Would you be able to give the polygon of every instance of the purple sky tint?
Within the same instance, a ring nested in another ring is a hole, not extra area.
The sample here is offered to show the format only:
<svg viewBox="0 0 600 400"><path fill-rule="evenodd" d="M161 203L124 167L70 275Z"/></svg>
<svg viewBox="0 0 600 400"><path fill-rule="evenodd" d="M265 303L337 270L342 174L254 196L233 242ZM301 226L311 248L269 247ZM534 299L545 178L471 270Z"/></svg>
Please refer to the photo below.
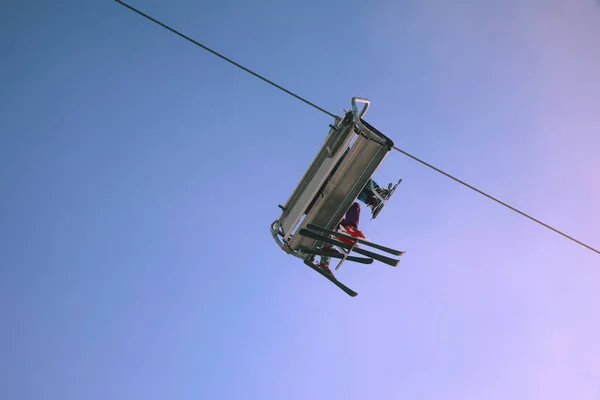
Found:
<svg viewBox="0 0 600 400"><path fill-rule="evenodd" d="M321 144L331 119L109 1L92 3L13 1L2 6L1 20L0 217L0 309L5 328L0 335L0 397L10 399L377 399L597 399L600 394L600 316L600 257L396 153L391 155L376 177L382 182L404 178L401 188L376 222L363 218L362 229L372 240L408 250L400 267L345 265L337 276L360 294L354 300L276 247L267 230ZM366 119L394 139L398 146L596 247L600 246L600 158L600 11L594 1L373 1L369 7L357 0L301 3L223 1L207 2L138 0L134 5L338 114L358 95L373 101Z"/></svg>

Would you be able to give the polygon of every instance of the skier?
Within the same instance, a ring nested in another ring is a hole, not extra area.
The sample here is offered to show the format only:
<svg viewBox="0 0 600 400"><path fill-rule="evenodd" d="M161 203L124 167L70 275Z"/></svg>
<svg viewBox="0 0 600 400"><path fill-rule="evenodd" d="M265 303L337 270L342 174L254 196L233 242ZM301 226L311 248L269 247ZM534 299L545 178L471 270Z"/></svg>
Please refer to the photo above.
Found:
<svg viewBox="0 0 600 400"><path fill-rule="evenodd" d="M352 206L347 211L344 218L337 229L341 232L360 239L366 239L365 235L358 229L360 217L360 203L354 202ZM390 191L381 187L372 179L370 179L360 193L357 199L367 205L374 212L381 203L381 200L375 195L371 189L371 182L374 188L382 197L386 197ZM320 256L320 260L319 265L323 271L335 278L329 266L332 257L326 256ZM323 186L327 184L351 148L348 147L338 162L335 166L326 180ZM347 238L337 236L336 238L340 241L347 244L352 245L353 241ZM333 250L332 245L326 244L322 246L322 250ZM312 208L317 197L316 195L312 202L307 209L306 214Z"/></svg>
<svg viewBox="0 0 600 400"><path fill-rule="evenodd" d="M348 210L338 228L339 231L360 239L366 239L365 235L358 229L360 217L360 204L356 201ZM370 179L360 193L357 199L369 207L374 212L382 201L375 195L371 189L371 183L380 196L385 197L389 194L389 190L382 188L372 179ZM327 256L321 256L319 265L325 272L334 277L332 272L329 267L331 257ZM342 156L328 177L325 184L329 181L347 154L350 148L348 148ZM340 241L347 244L352 245L353 241L343 237L337 236L336 238ZM333 249L331 245L325 244L322 248L325 250ZM313 206L310 204L309 209Z"/></svg>

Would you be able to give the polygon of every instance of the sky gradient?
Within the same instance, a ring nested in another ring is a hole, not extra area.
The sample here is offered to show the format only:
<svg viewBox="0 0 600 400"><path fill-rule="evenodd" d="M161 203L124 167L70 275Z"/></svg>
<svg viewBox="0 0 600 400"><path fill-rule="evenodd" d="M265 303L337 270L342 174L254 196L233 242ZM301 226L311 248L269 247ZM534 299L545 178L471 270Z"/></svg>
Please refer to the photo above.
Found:
<svg viewBox="0 0 600 400"><path fill-rule="evenodd" d="M360 294L354 300L276 246L268 229L325 139L331 119L142 18L113 1L61 2L3 1L0 16L0 221L0 310L4 328L0 334L0 399L99 399L434 399L597 400L600 396L600 256L545 229L397 153L392 153L375 177L380 184L404 178L399 190L375 222L363 216L361 228L371 240L407 251L398 268L344 264L337 277ZM600 8L593 0L452 1L340 1L321 2L137 0L133 5L340 116L356 95L373 101L366 120L393 139L396 145L595 247L600 247L600 78Z"/></svg>

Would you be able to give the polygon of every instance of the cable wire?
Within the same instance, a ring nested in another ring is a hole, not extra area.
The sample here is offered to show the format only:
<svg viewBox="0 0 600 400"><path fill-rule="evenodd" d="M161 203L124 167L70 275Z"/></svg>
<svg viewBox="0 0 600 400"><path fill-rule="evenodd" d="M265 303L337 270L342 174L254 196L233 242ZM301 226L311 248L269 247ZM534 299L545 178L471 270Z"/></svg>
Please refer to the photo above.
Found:
<svg viewBox="0 0 600 400"><path fill-rule="evenodd" d="M305 103L311 106L335 119L340 119L335 114L331 113L324 109L281 86L258 74L238 63L226 57L206 46L196 41L174 29L161 22L124 2L120 0L114 0L118 3L153 22L181 37L194 44L215 55L241 69L247 72L279 89Z"/></svg>
<svg viewBox="0 0 600 400"><path fill-rule="evenodd" d="M600 251L572 237L557 229L552 227L545 223L531 216L484 192L461 180L426 162L420 159L397 147L393 147L393 149L424 165L449 178L484 196L535 222L563 236L596 253L600 254Z"/></svg>
<svg viewBox="0 0 600 400"><path fill-rule="evenodd" d="M148 15L120 0L114 0L118 3L181 37L243 70L251 74L305 103L326 114L335 119L339 119L339 117L292 92L275 83L230 59L207 47ZM393 147L393 149L451 179L515 212L576 243L600 255L600 251L572 237L525 213L490 195L443 171L397 147Z"/></svg>

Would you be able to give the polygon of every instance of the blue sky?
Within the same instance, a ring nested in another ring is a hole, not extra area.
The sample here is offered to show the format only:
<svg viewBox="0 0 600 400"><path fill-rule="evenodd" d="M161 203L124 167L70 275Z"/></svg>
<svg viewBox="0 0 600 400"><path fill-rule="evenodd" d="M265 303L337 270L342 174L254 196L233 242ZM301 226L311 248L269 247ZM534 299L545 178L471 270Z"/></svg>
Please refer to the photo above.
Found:
<svg viewBox="0 0 600 400"><path fill-rule="evenodd" d="M381 183L403 177L401 189L375 222L363 217L362 229L370 239L408 251L399 267L345 265L337 276L360 294L352 299L277 247L267 230L322 143L331 119L110 1L84 2L4 1L1 14L0 117L0 309L3 317L0 397L10 399L400 399L597 399L600 394L599 256L515 214L399 154L392 153L376 177ZM594 1L379 1L277 2L211 2L138 0L133 5L339 115L355 95L373 101L366 119L406 150L596 247L600 246L600 186L598 182L600 135L600 11Z"/></svg>

